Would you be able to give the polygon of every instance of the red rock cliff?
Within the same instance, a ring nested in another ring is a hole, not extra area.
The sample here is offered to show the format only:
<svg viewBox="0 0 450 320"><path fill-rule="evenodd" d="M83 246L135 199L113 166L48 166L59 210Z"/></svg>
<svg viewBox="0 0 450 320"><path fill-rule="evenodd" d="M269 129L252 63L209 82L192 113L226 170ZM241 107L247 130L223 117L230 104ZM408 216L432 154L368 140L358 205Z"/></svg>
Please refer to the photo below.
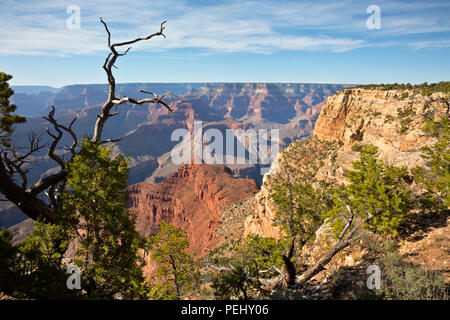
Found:
<svg viewBox="0 0 450 320"><path fill-rule="evenodd" d="M187 231L189 239L191 251L198 256L205 254L207 248L212 248L218 239L214 239L214 231L221 217L221 208L254 194L259 191L258 185L253 180L233 178L230 169L223 165L190 164L183 166L170 178L158 184L140 183L133 185L128 188L130 195L130 209L137 214L137 230L146 237L157 232L159 223L163 220L180 227Z"/></svg>

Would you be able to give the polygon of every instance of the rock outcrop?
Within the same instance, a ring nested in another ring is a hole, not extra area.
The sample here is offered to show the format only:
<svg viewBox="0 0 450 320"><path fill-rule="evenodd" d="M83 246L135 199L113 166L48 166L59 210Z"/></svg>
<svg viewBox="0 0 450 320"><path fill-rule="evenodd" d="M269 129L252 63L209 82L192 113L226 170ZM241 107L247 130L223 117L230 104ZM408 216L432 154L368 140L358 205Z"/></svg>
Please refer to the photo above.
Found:
<svg viewBox="0 0 450 320"><path fill-rule="evenodd" d="M343 184L348 183L344 170L352 168L352 162L358 159L358 153L352 150L353 144L372 144L378 148L380 157L388 164L410 168L426 165L425 161L421 156L421 147L435 143L436 139L423 131L427 115L441 116L445 114L446 107L443 101L444 95L440 93L434 93L429 96L418 94L411 90L375 90L354 88L343 90L328 98L327 102L322 108L314 129L313 136L303 141L297 141L292 143L280 153L278 170L282 172L288 167L293 168L293 179L300 178L300 172L307 172L313 180L318 181L322 180L330 183ZM244 234L255 233L267 236L274 236L280 231L272 225L274 217L274 209L269 197L274 174L269 173L264 178L263 186L255 198L255 213L248 217L246 221Z"/></svg>
<svg viewBox="0 0 450 320"><path fill-rule="evenodd" d="M354 143L372 144L378 148L382 159L391 165L412 167L423 164L424 160L420 156L420 147L436 142L433 138L423 131L426 115L432 113L444 113L444 106L441 99L443 95L438 93L428 96L416 94L411 90L400 91L395 90L344 89L328 99L317 120L314 130L314 136L324 141L339 141L343 142L342 151L349 151ZM401 98L404 93L409 96Z"/></svg>
<svg viewBox="0 0 450 320"><path fill-rule="evenodd" d="M205 254L207 250L212 248L217 240L214 236L214 231L222 217L221 213L222 209L240 200L255 194L258 190L258 185L252 180L248 179L234 178L231 174L231 170L223 165L190 164L184 165L169 179L157 184L139 183L129 187L131 211L135 212L137 216L137 230L145 237L156 233L162 219L187 231L191 250L196 257Z"/></svg>

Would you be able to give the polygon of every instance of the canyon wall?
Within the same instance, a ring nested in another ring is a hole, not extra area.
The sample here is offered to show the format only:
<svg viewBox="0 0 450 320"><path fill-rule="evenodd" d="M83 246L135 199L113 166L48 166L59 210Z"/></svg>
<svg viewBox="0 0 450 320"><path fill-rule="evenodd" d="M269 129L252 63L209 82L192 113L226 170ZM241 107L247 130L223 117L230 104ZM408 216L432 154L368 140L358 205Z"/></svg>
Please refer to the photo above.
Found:
<svg viewBox="0 0 450 320"><path fill-rule="evenodd" d="M159 225L162 220L182 228L187 231L191 250L196 256L201 256L214 246L217 240L214 236L214 231L222 217L221 215L222 209L240 200L255 194L259 189L254 180L232 177L230 169L222 165L191 164L184 165L170 178L157 184L141 183L133 185L128 188L130 195L130 208L137 216L136 228L143 236L149 236L157 233Z"/></svg>
<svg viewBox="0 0 450 320"><path fill-rule="evenodd" d="M204 129L213 128L223 131L227 129L246 128L275 128L280 130L280 140L282 149L292 141L310 135L319 112L327 97L347 86L338 84L273 83L117 83L117 97L127 96L138 98L147 97L140 90L166 94L164 100L175 110L171 113L159 105L149 104L142 105L122 104L118 110L118 115L109 119L103 130L103 138L108 139L123 138L113 145L116 154L121 153L130 158L129 185L145 181L155 183L171 177L181 167L171 162L170 151L179 141L171 141L171 135L173 131L180 128L190 130L194 121L202 121ZM47 122L40 116L48 113L52 104L56 109L55 118L62 124L68 124L77 116L73 128L78 136L92 135L94 124L100 111L101 104L106 99L108 87L104 84L69 85L59 89L45 87L15 87L17 93L13 97L12 102L18 106L17 112L27 114L27 124L17 126L12 138L17 145L27 145L29 131L44 135L43 139L48 139L45 129ZM57 164L46 156L46 149L36 154L35 162L28 175L28 181L30 185L58 168ZM19 209L6 202L0 202L0 222L4 227L9 227L26 219ZM255 179L260 183L262 179L259 166L253 164L231 165L233 175ZM71 144L71 138L65 135L61 140L61 146Z"/></svg>
<svg viewBox="0 0 450 320"><path fill-rule="evenodd" d="M421 156L421 147L434 144L437 140L423 130L427 115L443 116L446 112L445 95L441 93L434 93L429 96L416 93L412 90L374 90L358 88L342 90L327 99L327 103L323 106L315 125L312 137L299 141L294 142L280 153L277 168L265 176L261 190L255 197L255 212L247 218L244 228L244 234L253 233L268 236L278 235L279 230L272 225L275 216L274 209L269 196L276 175L286 171L287 166L293 170L292 179L300 178L295 173L309 171L313 180L339 184L348 183L344 170L352 168L352 162L359 158L358 153L352 150L353 144L372 144L378 148L380 158L388 164L410 168L427 165L425 161Z"/></svg>

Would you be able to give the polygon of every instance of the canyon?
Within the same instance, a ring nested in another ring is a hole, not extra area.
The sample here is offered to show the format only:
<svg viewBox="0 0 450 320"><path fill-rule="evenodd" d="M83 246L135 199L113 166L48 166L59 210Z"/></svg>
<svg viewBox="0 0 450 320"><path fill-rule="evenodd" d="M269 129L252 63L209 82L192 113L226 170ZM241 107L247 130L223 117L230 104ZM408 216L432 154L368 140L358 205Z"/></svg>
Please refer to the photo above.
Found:
<svg viewBox="0 0 450 320"><path fill-rule="evenodd" d="M174 111L170 112L160 106L151 104L141 105L125 104L120 107L118 115L109 119L104 129L104 139L123 138L111 145L114 149L114 154L122 153L130 159L129 185L144 182L157 183L170 178L181 167L171 161L170 152L179 141L171 141L171 133L178 128L192 130L193 121L202 121L204 129L213 128L223 132L227 129L279 129L280 149L286 147L290 142L310 135L321 108L328 97L348 85L328 84L278 83L131 83L117 85L117 97L128 96L139 98L146 96L138 90L154 92L165 95L164 99ZM73 129L79 137L92 134L92 129L102 104L107 94L107 85L87 84L89 85L72 85L57 89L49 87L13 87L16 93L11 101L18 106L17 113L27 115L27 124L17 126L12 138L17 145L27 145L28 134L32 131L45 139L49 137L45 134L46 121L41 117L47 114L53 104L56 109L55 119L66 124L76 117ZM43 153L37 153L27 179L30 184L54 171L57 165ZM0 202L0 223L7 228L23 221L27 218L14 206L7 202ZM246 164L230 165L233 176L254 179L260 185L262 181L259 164L250 164L246 158ZM61 146L71 143L69 137L62 137ZM63 156L65 151L61 149L57 151Z"/></svg>
<svg viewBox="0 0 450 320"><path fill-rule="evenodd" d="M298 91L302 86L257 84L221 84L215 87L209 84L190 89L183 95L167 94L173 113L153 106L146 108L129 105L115 131L108 131L108 137L114 138L120 132L125 138L113 145L114 152L123 153L131 158L129 195L129 208L136 216L136 228L144 236L154 235L158 231L159 223L164 220L186 230L191 251L198 259L219 246L226 246L234 241L241 241L249 234L278 238L281 232L274 224L276 210L269 196L278 176L289 173L293 179L300 179L308 171L314 181L325 181L332 184L347 184L345 172L359 156L351 147L356 144L373 144L378 148L381 159L388 164L410 168L428 165L421 156L420 148L434 144L437 140L423 131L427 114L445 115L445 94L422 95L411 90L404 96L405 90L390 90L355 88L342 88L328 98L328 91L320 91L322 96L310 92L300 99ZM227 129L279 128L282 150L266 175L256 178L260 168L247 165L242 167L219 165L195 164L172 165L170 152L176 142L169 143L171 130L182 128L192 131L193 121L204 121L204 128L215 128L222 132ZM86 125L99 107L94 106L80 109L68 109L61 115L68 119L75 114L82 117L80 122ZM32 222L23 219L11 227L17 244L31 230ZM348 253L330 264L330 269L354 264L353 256ZM407 257L417 245L413 240L408 240L402 250ZM422 246L420 254L424 261L432 261L428 249ZM448 224L429 231L440 235L447 234ZM314 253L322 250L313 245L304 254L314 260ZM147 276L152 276L155 266L150 262L144 271ZM11 217L14 208L7 207L0 215ZM449 260L448 252L440 247L438 254ZM441 268L441 264L424 262L426 267ZM89 98L88 90L83 90L82 95ZM30 122L38 123L35 117ZM40 159L45 163L45 156Z"/></svg>
<svg viewBox="0 0 450 320"><path fill-rule="evenodd" d="M221 219L222 210L232 204L255 194L259 191L259 187L254 180L233 177L230 169L223 165L189 164L181 166L171 178L159 183L153 184L144 182L132 185L128 189L130 196L130 211L136 214L136 228L143 236L149 236L157 233L159 224L162 220L180 227L187 231L191 250L195 256L203 256L209 249L213 249L218 239L214 236L216 227Z"/></svg>

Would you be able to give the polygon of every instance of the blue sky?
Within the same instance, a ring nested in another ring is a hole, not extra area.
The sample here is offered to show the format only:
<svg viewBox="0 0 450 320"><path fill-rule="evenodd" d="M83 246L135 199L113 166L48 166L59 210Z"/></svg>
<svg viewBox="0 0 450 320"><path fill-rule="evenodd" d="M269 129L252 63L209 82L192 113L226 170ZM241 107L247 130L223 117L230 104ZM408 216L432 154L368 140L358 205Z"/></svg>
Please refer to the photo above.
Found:
<svg viewBox="0 0 450 320"><path fill-rule="evenodd" d="M139 0L130 2L111 0L87 1L65 0L0 0L0 70L13 75L12 85L49 85L57 87L78 83L106 83L105 74L101 67L107 54L105 30L99 20L100 15L109 25L113 42L132 39L158 31L160 21L167 20L165 33L168 39L160 38L135 44L130 52L116 63L118 68L115 72L117 82L299 82L322 83L379 83L408 82L412 83L450 81L450 1L344 1L268 1L234 1L230 0L214 1ZM366 21L374 13L366 10L371 4L380 7L380 29L368 29ZM80 8L80 29L69 29L66 23L73 11L66 11L70 5Z"/></svg>

